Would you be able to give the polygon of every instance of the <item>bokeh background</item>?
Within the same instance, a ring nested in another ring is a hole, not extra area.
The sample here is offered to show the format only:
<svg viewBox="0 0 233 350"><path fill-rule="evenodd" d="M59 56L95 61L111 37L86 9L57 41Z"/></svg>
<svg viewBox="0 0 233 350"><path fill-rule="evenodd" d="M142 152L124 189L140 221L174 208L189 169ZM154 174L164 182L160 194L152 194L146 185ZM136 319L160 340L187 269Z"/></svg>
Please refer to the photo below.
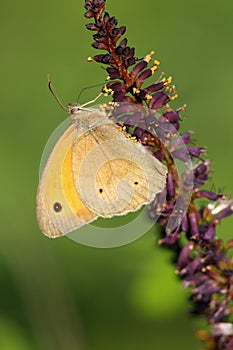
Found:
<svg viewBox="0 0 233 350"><path fill-rule="evenodd" d="M175 275L170 253L157 247L155 230L130 245L114 249L96 249L82 246L64 237L56 240L50 240L42 235L37 226L35 214L35 199L38 182L39 164L44 145L52 132L64 118L64 113L52 98L47 88L47 72L52 76L57 92L64 103L74 101L81 88L102 82L106 75L98 64L85 62L88 56L95 54L95 50L91 48L91 34L85 28L83 1L79 0L56 1L52 0L30 1L0 0L1 62L0 66L1 132L0 142L1 164L0 179L1 233L0 256L0 350L77 350L119 350L164 349L195 350L200 345L193 335L202 324L189 316L188 292L183 290ZM182 131L193 130L199 145L207 146L209 158L213 161L212 183L226 193L231 194L233 173L232 158L233 141L232 134L233 118L232 107L233 85L233 25L232 20L233 2L229 0L222 2L214 0L169 0L163 1L107 0L107 10L118 18L121 25L126 24L129 43L137 48L137 56L142 57L155 48L157 58L161 60L161 70L172 76L180 96L174 107L187 103ZM228 218L221 225L217 235L226 239L232 237L232 218ZM84 102L96 96L98 90L92 89L82 96Z"/></svg>

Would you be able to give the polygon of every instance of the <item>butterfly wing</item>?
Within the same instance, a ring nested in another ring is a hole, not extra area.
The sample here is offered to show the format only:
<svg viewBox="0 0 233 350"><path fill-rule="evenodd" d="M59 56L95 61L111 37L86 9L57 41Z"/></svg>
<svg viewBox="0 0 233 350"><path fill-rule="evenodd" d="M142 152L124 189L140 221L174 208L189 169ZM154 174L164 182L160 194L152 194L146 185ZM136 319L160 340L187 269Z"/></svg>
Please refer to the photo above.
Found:
<svg viewBox="0 0 233 350"><path fill-rule="evenodd" d="M65 132L59 140L52 151L43 172L40 182L37 195L37 217L40 228L44 234L50 237L55 237L63 235L83 225L96 219L97 215L89 210L84 203L79 197L75 189L72 174L72 148L74 141L78 136L77 126L73 123Z"/></svg>
<svg viewBox="0 0 233 350"><path fill-rule="evenodd" d="M72 164L74 185L79 196L88 208L99 216L104 217L111 217L117 215L124 215L129 212L138 210L142 205L150 203L160 191L164 188L166 179L166 168L143 147L140 143L133 141L126 136L116 125L112 123L113 124L101 125L89 131L85 134L78 138L72 148Z"/></svg>
<svg viewBox="0 0 233 350"><path fill-rule="evenodd" d="M37 219L42 232L49 237L55 237L63 235L76 229L100 216L105 217L111 217L117 215L123 215L129 212L138 210L142 205L150 203L155 197L156 193L164 189L166 178L166 168L139 143L134 142L126 137L113 122L109 120L97 110L81 115L81 123L78 119L69 127L56 144L46 164L40 182L37 195ZM90 121L95 115L98 126L90 128Z"/></svg>

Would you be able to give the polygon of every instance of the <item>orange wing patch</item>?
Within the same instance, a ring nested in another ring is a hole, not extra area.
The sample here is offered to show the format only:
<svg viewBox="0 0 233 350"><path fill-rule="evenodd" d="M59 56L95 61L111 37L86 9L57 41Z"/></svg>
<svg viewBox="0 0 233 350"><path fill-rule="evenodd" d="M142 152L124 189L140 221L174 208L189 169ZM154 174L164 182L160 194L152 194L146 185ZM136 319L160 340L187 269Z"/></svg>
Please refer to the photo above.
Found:
<svg viewBox="0 0 233 350"><path fill-rule="evenodd" d="M89 221L95 217L96 215L88 209L81 199L79 198L74 185L72 166L72 147L70 147L69 151L68 151L63 164L61 176L61 184L63 193L70 208L73 212L76 215L83 221Z"/></svg>

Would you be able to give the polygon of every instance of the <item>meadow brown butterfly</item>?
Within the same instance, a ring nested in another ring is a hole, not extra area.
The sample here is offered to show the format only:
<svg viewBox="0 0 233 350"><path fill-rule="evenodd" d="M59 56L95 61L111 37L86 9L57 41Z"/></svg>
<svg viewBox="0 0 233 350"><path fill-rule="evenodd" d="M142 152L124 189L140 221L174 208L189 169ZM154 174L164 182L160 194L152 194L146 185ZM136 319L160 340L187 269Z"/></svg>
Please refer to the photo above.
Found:
<svg viewBox="0 0 233 350"><path fill-rule="evenodd" d="M149 204L164 187L166 179L167 169L139 143L132 140L108 117L106 112L96 108L85 108L77 104L71 104L66 108L71 116L71 124L56 143L45 165L40 181L37 194L37 206L36 210L38 223L41 230L46 236L53 238L61 236L95 220L99 217L108 218L125 214L136 211L144 205Z"/></svg>

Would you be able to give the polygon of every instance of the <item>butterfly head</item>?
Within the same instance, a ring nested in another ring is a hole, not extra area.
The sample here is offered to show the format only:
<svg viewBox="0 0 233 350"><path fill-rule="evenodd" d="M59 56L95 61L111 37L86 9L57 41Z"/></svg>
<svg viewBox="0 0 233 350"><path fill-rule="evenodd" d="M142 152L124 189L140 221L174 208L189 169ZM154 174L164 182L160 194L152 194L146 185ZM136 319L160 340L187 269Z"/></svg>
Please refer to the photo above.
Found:
<svg viewBox="0 0 233 350"><path fill-rule="evenodd" d="M71 103L67 105L69 106L64 106L63 104L56 94L53 88L50 77L48 77L48 86L50 91L57 102L61 107L63 109L68 112L71 116L75 118L80 115L83 111L91 112L94 110L92 109L85 108L85 106L95 102L103 93L101 91L96 97L96 98L82 105L76 102L77 103Z"/></svg>
<svg viewBox="0 0 233 350"><path fill-rule="evenodd" d="M80 114L83 110L84 109L80 104L76 103L72 103L67 106L67 111L70 115L75 116Z"/></svg>

